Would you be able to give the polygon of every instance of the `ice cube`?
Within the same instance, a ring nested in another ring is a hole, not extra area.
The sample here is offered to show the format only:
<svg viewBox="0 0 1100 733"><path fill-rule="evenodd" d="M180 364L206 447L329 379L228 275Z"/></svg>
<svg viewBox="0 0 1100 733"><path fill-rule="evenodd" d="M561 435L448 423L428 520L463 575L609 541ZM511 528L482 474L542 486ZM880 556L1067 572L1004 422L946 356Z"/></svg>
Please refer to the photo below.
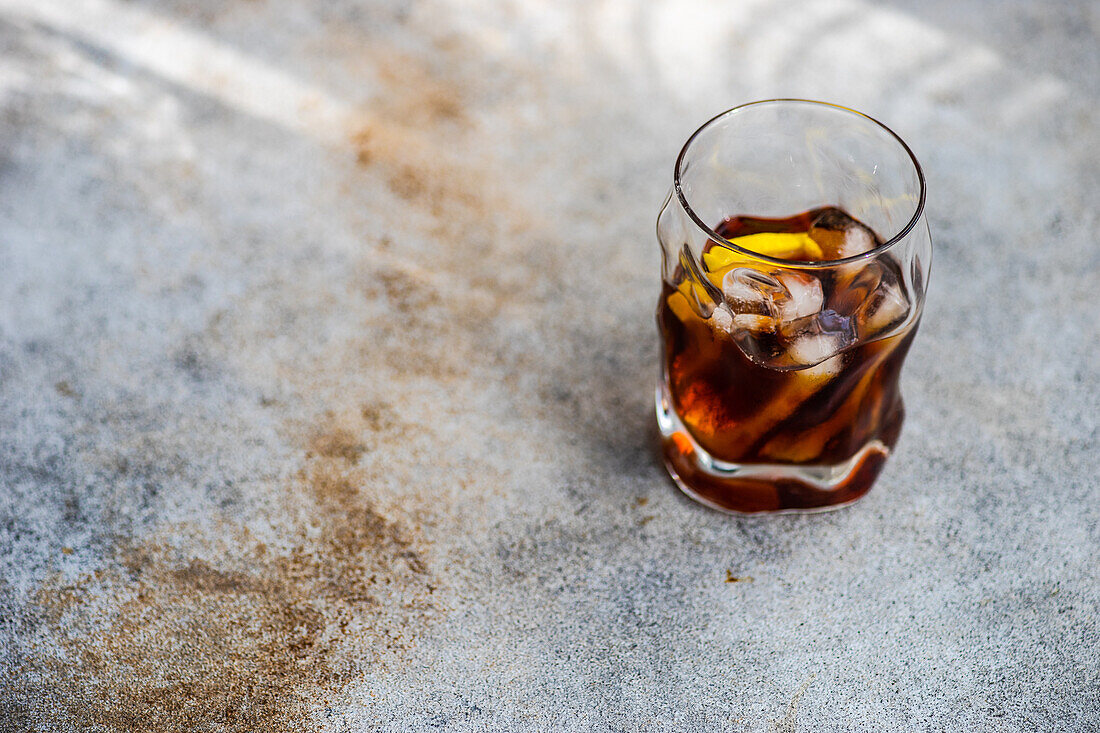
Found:
<svg viewBox="0 0 1100 733"><path fill-rule="evenodd" d="M795 368L815 367L826 362L832 362L832 367L823 369L823 374L831 374L839 371L840 363L839 353L848 345L842 334L836 333L806 333L798 336L786 344L786 353Z"/></svg>
<svg viewBox="0 0 1100 733"><path fill-rule="evenodd" d="M733 331L735 318L728 309L725 304L720 304L713 310L707 322L717 331L729 333Z"/></svg>
<svg viewBox="0 0 1100 733"><path fill-rule="evenodd" d="M751 314L774 318L779 315L777 301L788 296L783 284L770 274L748 267L739 267L731 270L724 275L722 283L723 296L734 314Z"/></svg>
<svg viewBox="0 0 1100 733"><path fill-rule="evenodd" d="M782 358L785 367L798 369L817 364L835 356L855 343L857 339L856 325L854 319L837 313L831 309L827 309L799 319L781 324L778 329L777 342L782 351Z"/></svg>
<svg viewBox="0 0 1100 733"><path fill-rule="evenodd" d="M816 277L806 273L787 270L776 273L775 277L783 287L784 292L781 297L776 298L775 304L778 311L777 316L781 322L788 322L811 315L820 311L823 304L823 293L820 280Z"/></svg>
<svg viewBox="0 0 1100 733"><path fill-rule="evenodd" d="M781 321L791 321L818 312L823 304L823 293L820 281L814 275L788 270L775 270L767 273L751 268L734 268L723 277L723 294L733 313L764 316Z"/></svg>
<svg viewBox="0 0 1100 733"><path fill-rule="evenodd" d="M806 335L813 336L825 334L833 335L844 341L846 346L854 343L857 337L856 322L854 318L840 314L831 309L825 309L819 312L794 320L781 323L778 327L779 336L787 341L792 341L798 337Z"/></svg>
<svg viewBox="0 0 1100 733"><path fill-rule="evenodd" d="M732 318L732 328L736 330L744 330L758 333L775 331L777 323L774 318L767 316L748 313L735 314Z"/></svg>
<svg viewBox="0 0 1100 733"><path fill-rule="evenodd" d="M901 284L892 278L883 278L876 289L858 309L855 316L861 337L865 338L884 333L889 329L901 323L908 316L910 304Z"/></svg>
<svg viewBox="0 0 1100 733"><path fill-rule="evenodd" d="M846 264L836 268L834 283L831 290L828 306L839 314L853 315L878 287L885 270L878 261Z"/></svg>
<svg viewBox="0 0 1100 733"><path fill-rule="evenodd" d="M723 303L716 307L708 320L709 324L717 331L737 336L737 332L748 332L740 335L757 336L774 333L776 329L776 320L768 316L746 313L732 313L727 304ZM757 348L752 348L753 351L761 351Z"/></svg>
<svg viewBox="0 0 1100 733"><path fill-rule="evenodd" d="M861 254L877 247L880 243L874 232L839 209L830 207L823 210L814 220L808 234L822 249L826 259L840 259Z"/></svg>
<svg viewBox="0 0 1100 733"><path fill-rule="evenodd" d="M786 352L785 339L808 329L814 333L828 331L830 325L816 326L806 321L821 317L824 300L822 284L816 276L799 271L776 269L766 272L746 267L732 269L723 277L723 292L726 307L730 309L730 332L744 353L755 363L779 369L803 368L805 364L791 358Z"/></svg>

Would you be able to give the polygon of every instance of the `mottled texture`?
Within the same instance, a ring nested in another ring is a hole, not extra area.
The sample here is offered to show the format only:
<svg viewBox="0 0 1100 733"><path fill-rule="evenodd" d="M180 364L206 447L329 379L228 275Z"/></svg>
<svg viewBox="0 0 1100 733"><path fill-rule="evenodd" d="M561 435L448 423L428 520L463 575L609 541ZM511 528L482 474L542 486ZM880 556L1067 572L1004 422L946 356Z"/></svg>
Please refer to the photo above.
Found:
<svg viewBox="0 0 1100 733"><path fill-rule="evenodd" d="M1099 12L1094 2L638 2L367 2L287 0L0 0L0 731L733 730L1100 730L1100 320ZM680 144L701 121L735 103L774 96L808 96L855 106L892 125L925 163L936 252L925 318L902 379L909 414L899 447L870 496L828 515L737 520L697 506L676 492L657 462L652 411L659 259L652 227Z"/></svg>

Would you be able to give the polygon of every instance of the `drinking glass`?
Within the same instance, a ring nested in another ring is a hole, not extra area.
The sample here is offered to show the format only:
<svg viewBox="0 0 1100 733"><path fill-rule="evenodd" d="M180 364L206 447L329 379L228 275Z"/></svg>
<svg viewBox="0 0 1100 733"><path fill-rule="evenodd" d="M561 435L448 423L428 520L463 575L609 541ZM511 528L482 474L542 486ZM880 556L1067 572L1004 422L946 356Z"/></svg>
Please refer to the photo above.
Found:
<svg viewBox="0 0 1100 733"><path fill-rule="evenodd" d="M906 143L886 126L865 115L840 106L808 100L776 99L742 105L710 119L689 138L676 161L673 186L658 217L657 234L662 252L662 291L657 314L663 349L656 403L665 467L682 490L707 506L738 513L823 510L853 502L868 491L898 440L904 415L898 377L921 318L932 254L931 236L924 217L925 183L921 167Z"/></svg>

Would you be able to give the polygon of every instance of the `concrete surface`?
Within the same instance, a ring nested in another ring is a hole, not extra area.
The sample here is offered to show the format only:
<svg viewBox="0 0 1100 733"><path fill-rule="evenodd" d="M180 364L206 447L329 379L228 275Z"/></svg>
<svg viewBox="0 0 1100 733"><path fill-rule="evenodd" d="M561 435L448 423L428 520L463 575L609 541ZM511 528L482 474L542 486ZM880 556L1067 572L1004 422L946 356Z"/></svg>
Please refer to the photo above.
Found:
<svg viewBox="0 0 1100 733"><path fill-rule="evenodd" d="M625 2L372 2L285 0L0 0L0 731L733 730L1100 730L1100 439L1100 216L1100 12L1094 2ZM682 140L707 117L739 102L775 96L807 96L848 104L884 120L909 141L927 168L936 256L925 319L903 378L909 417L899 448L871 495L854 507L823 516L738 520L698 507L675 492L655 459L652 412L658 255L652 226Z"/></svg>

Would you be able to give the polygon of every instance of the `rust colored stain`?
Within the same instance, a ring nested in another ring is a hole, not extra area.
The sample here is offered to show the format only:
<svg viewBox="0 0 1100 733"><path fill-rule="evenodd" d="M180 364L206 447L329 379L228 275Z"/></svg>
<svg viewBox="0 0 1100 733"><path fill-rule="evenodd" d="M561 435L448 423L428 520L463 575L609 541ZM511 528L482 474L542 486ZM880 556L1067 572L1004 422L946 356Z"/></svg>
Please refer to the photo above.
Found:
<svg viewBox="0 0 1100 733"><path fill-rule="evenodd" d="M61 640L62 657L38 660L40 672L47 670L65 718L79 729L186 731L212 728L233 731L300 731L317 703L355 677L362 665L402 659L438 611L433 598L437 582L430 568L425 540L416 529L379 513L362 493L364 477L354 464L365 447L346 424L322 425L315 433L301 470L287 489L308 496L308 526L288 526L289 549L272 550L243 527L227 525L221 543L208 542L208 554L188 557L168 543L121 544L109 569L69 585L53 577L37 594L44 621ZM366 407L358 424L368 434L379 424L374 407Z"/></svg>
<svg viewBox="0 0 1100 733"><path fill-rule="evenodd" d="M314 436L311 442L311 452L325 458L340 458L352 463L358 460L367 449L361 438L349 429L341 427L337 427L330 431L320 432Z"/></svg>
<svg viewBox="0 0 1100 733"><path fill-rule="evenodd" d="M431 216L442 217L440 223L451 224L448 218L456 215L456 208L482 216L488 211L492 202L487 200L486 181L477 170L458 164L440 149L454 133L441 132L438 139L408 124L407 120L389 118L377 110L364 112L361 124L349 133L348 138L356 161L362 169L374 168L383 175L390 191L402 200L421 207Z"/></svg>
<svg viewBox="0 0 1100 733"><path fill-rule="evenodd" d="M433 63L381 43L371 43L367 49L362 42L349 51L347 63L368 68L383 89L365 105L360 120L347 134L356 162L364 171L380 174L391 192L400 199L422 209L449 228L456 224L454 218L480 223L486 214L503 203L500 194L494 192L491 173L454 152L463 150L463 143L479 133L467 110L471 88L477 81L465 77L459 70L470 51L462 47L447 47Z"/></svg>
<svg viewBox="0 0 1100 733"><path fill-rule="evenodd" d="M381 489L396 463L385 455L389 445L408 445L411 433L432 436L436 419L374 401L363 382L374 380L400 395L404 381L427 377L437 384L478 378L469 365L491 358L474 337L500 309L516 303L533 274L528 266L484 272L483 264L519 233L532 227L533 214L509 200L485 162L454 153L475 129L466 110L462 78L444 78L420 61L377 45L368 61L385 87L378 100L347 133L347 152L355 162L350 181L336 181L343 192L353 192L364 177L377 177L410 212L424 234L446 247L447 256L429 263L389 250L388 239L348 263L360 276L352 297L387 305L385 314L363 316L359 336L333 345L322 354L287 361L279 373L294 395L333 395L321 419L303 425L282 400L264 398L264 408L281 412L290 444L301 448L297 473L268 487L276 540L228 519L216 527L164 526L155 538L121 539L100 570L75 582L49 577L38 592L39 628L49 643L29 661L18 699L27 709L80 730L222 731L300 731L310 729L309 716L371 665L401 663L444 608L437 592L448 572L433 557L421 520L444 510L437 485L428 501L415 486L403 494ZM271 326L229 316L213 320L205 337L229 355L256 341L255 332ZM446 479L464 490L494 474L460 456ZM335 287L300 306L330 308L346 319L356 312ZM107 471L126 474L129 460L121 455ZM293 282L280 284L287 300L299 294ZM58 393L73 397L77 390L59 382ZM447 467L447 456L432 455L435 466ZM472 335L456 342L455 331Z"/></svg>
<svg viewBox="0 0 1100 733"><path fill-rule="evenodd" d="M369 51L366 59L387 93L379 96L373 106L387 119L398 121L411 128L435 128L450 124L462 124L468 121L465 80L455 75L453 60L461 57L467 52L463 47L441 48L437 43L437 49L441 51L434 65L427 60L383 45Z"/></svg>

